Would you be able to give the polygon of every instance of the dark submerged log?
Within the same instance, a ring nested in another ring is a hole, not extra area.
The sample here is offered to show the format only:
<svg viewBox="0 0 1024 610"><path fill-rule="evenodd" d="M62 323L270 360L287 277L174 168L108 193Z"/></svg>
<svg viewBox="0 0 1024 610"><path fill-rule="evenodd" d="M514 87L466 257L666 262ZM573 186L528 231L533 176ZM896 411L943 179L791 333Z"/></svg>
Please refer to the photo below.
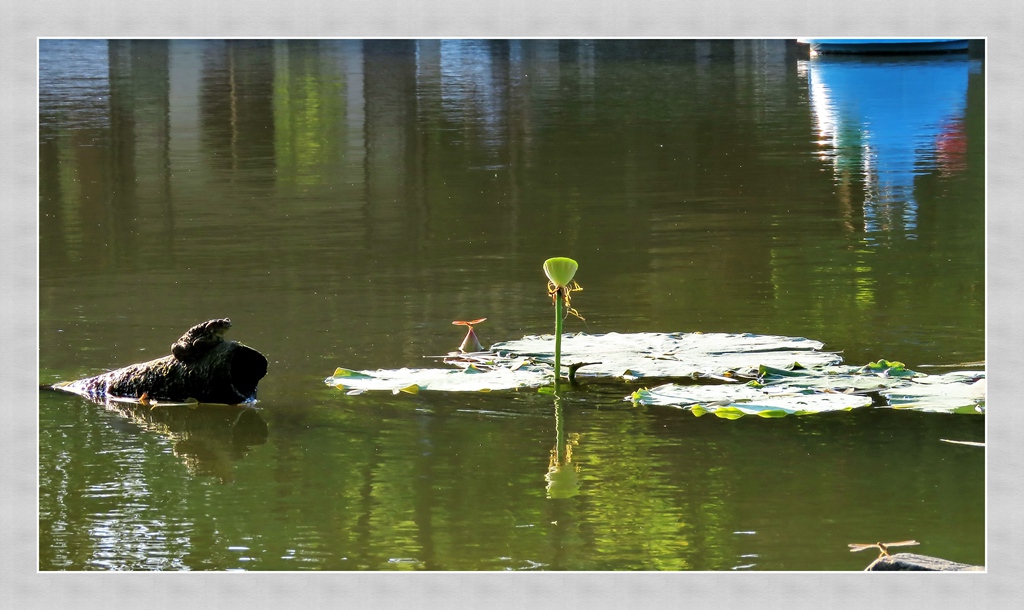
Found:
<svg viewBox="0 0 1024 610"><path fill-rule="evenodd" d="M870 564L865 571L985 571L984 566L978 566L954 562L939 558L910 553L899 553L892 555L883 555Z"/></svg>
<svg viewBox="0 0 1024 610"><path fill-rule="evenodd" d="M254 400L258 383L267 373L268 361L260 352L234 341L224 341L221 336L231 322L226 319L205 322L192 328L174 345L178 346L187 338L201 348L189 350L186 360L171 355L146 362L132 365L90 378L55 384L52 388L90 397L115 397L140 399L144 396L151 400L176 401L181 402L191 398L200 402L234 404ZM205 343L195 341L196 335L202 335L205 329L213 329Z"/></svg>

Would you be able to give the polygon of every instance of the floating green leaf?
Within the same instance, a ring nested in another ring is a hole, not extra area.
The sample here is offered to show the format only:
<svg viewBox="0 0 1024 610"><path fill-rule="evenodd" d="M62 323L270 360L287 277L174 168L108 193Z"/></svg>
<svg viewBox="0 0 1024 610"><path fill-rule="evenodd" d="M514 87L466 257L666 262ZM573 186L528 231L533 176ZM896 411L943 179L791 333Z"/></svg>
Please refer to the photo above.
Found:
<svg viewBox="0 0 1024 610"><path fill-rule="evenodd" d="M872 373L886 377L914 377L921 374L908 370L902 362L883 360L885 359L881 359L874 363L870 363L862 368L862 372Z"/></svg>
<svg viewBox="0 0 1024 610"><path fill-rule="evenodd" d="M710 333L649 333L589 335L584 333L564 336L563 356L570 366L586 362L576 377L614 377L629 381L646 378L700 380L719 382L687 385L668 384L635 392L629 398L638 404L674 406L691 410L696 415L712 413L721 418L735 418L749 415L776 417L837 411L869 406L875 400L896 408L938 412L983 413L985 400L984 371L969 371L930 376L907 369L903 363L881 360L862 366L843 365L838 354L820 351L824 344L810 339L765 335ZM490 352L451 354L443 361L457 368L410 369L361 371L340 368L324 382L352 394L375 391L415 393L421 391L496 391L532 387L544 393L553 381L553 335L543 335L493 345ZM756 378L756 382L738 383L739 378Z"/></svg>
<svg viewBox="0 0 1024 610"><path fill-rule="evenodd" d="M766 386L784 386L833 391L873 392L908 384L910 375L920 375L902 368L903 375L891 377L886 375L887 368L876 368L836 365L815 369L786 370L762 365L758 373L758 381Z"/></svg>
<svg viewBox="0 0 1024 610"><path fill-rule="evenodd" d="M564 359L571 364L587 361L587 365L576 372L577 377L615 377L630 380L646 377L677 378L702 376L728 382L739 369L752 378L761 364L783 367L799 364L822 365L842 361L837 354L817 351L823 346L820 342L799 338L745 334L701 333L650 333L589 335L582 333L564 336ZM554 335L543 335L493 345L490 352L451 355L444 360L459 369L410 369L363 371L339 368L324 383L354 393L369 391L399 391L415 384L419 390L464 391L502 390L545 385L553 380Z"/></svg>
<svg viewBox="0 0 1024 610"><path fill-rule="evenodd" d="M984 372L972 371L965 371L933 376L925 376L913 379L909 383L879 392L893 408L932 412L963 413L984 413L986 397L986 378Z"/></svg>
<svg viewBox="0 0 1024 610"><path fill-rule="evenodd" d="M651 389L638 390L628 397L636 404L670 406L692 410L698 416L708 413L731 419L745 415L755 414L764 417L775 417L791 414L802 415L870 406L872 397L863 395L865 391L875 392L893 408L933 412L962 413L983 413L985 400L985 373L976 371L958 372L935 376L916 374L913 378L883 378L874 373L864 374L868 367L839 367L817 371L785 372L781 375L762 368L762 379L768 383L752 382L742 386L730 385L684 385L668 384Z"/></svg>
<svg viewBox="0 0 1024 610"><path fill-rule="evenodd" d="M338 367L334 372L333 377L339 379L343 378L350 379L362 379L371 378L371 376L357 371Z"/></svg>
<svg viewBox="0 0 1024 610"><path fill-rule="evenodd" d="M496 367L484 370L474 364L461 369L447 369L433 368L366 371L352 371L325 379L326 384L354 394L370 391L383 391L414 393L421 391L461 391L465 392L480 391L505 390L539 386L550 380L550 372L520 366L516 371L506 367Z"/></svg>
<svg viewBox="0 0 1024 610"><path fill-rule="evenodd" d="M751 385L688 385L666 384L650 389L637 390L628 398L635 404L669 406L688 409L698 416L708 413L727 419L734 419L747 415L756 415L762 417L782 417L788 415L805 415L870 406L873 402L870 397L842 393L791 388L761 388Z"/></svg>
<svg viewBox="0 0 1024 610"><path fill-rule="evenodd" d="M564 362L583 361L598 362L579 370L579 377L619 377L629 380L647 377L676 378L710 375L720 376L738 371L753 377L762 364L778 368L792 367L794 363L807 367L819 367L842 362L838 354L819 351L824 344L810 339L767 335L712 333L613 333L594 335L580 333L565 336L562 341L562 358ZM491 350L507 358L527 356L552 359L554 352L554 337L550 334L494 344Z"/></svg>

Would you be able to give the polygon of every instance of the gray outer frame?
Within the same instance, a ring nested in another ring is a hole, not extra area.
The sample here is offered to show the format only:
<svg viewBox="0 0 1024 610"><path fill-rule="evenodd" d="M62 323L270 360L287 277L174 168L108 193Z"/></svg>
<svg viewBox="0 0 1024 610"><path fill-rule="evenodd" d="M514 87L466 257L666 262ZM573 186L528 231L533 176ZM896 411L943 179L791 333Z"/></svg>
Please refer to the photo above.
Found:
<svg viewBox="0 0 1024 610"><path fill-rule="evenodd" d="M2 429L3 487L1 571L5 601L13 607L178 608L188 602L231 607L535 607L539 606L616 607L680 606L826 608L879 605L920 607L1009 607L1022 592L1022 517L1014 507L1021 498L1022 444L1013 432L1024 429L1024 410L1010 400L1008 379L1024 367L1022 326L1014 302L1024 261L1020 247L1024 210L1019 201L1022 149L1019 66L1024 64L1024 48L1012 26L1022 20L1020 4L929 0L846 2L702 2L695 4L658 0L647 2L513 0L493 5L465 0L401 0L397 3L257 2L234 0L214 3L45 1L9 4L0 25L0 63L4 84L0 98L0 167L5 202L2 229L4 344L0 359L7 396L7 424ZM37 568L38 363L20 355L38 352L38 282L37 97L37 37L513 37L786 38L846 35L987 37L988 151L988 370L990 377L988 427L988 573L916 575L733 573L361 574L220 574L134 575L38 573Z"/></svg>

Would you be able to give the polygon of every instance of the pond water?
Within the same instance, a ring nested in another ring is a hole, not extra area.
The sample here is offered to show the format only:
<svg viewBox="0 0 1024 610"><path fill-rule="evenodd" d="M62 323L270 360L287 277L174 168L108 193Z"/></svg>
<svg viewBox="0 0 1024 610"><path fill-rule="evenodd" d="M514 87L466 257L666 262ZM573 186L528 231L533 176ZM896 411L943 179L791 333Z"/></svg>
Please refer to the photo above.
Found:
<svg viewBox="0 0 1024 610"><path fill-rule="evenodd" d="M981 57L804 58L786 41L471 41L157 41L43 40L40 44L40 372L40 383L74 379L169 354L169 344L195 322L230 316L230 337L263 352L271 362L253 409L109 407L52 391L39 394L39 570L862 570L873 557L848 552L847 543L917 539L916 552L973 564L985 564L985 449L940 440L985 441L985 417L871 408L819 415L728 420L665 407L635 407L622 399L644 383L594 382L553 397L535 391L348 395L323 383L336 370L434 366L429 357L457 349L465 330L451 321L488 317L476 330L485 344L552 331L552 310L541 265L550 256L569 256L580 262L573 304L587 320L567 319L566 332L714 331L785 335L818 339L853 365L885 358L931 374L985 359L985 71ZM552 492L547 470L553 454L573 464L569 493Z"/></svg>

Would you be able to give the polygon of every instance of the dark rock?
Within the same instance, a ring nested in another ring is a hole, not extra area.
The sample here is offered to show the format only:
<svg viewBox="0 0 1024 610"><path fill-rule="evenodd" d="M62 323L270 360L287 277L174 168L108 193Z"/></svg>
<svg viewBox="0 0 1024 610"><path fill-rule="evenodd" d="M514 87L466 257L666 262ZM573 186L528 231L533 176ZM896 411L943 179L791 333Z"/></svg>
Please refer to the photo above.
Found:
<svg viewBox="0 0 1024 610"><path fill-rule="evenodd" d="M865 571L984 571L985 567L954 562L939 558L910 553L898 553L893 555L883 555L870 564Z"/></svg>

